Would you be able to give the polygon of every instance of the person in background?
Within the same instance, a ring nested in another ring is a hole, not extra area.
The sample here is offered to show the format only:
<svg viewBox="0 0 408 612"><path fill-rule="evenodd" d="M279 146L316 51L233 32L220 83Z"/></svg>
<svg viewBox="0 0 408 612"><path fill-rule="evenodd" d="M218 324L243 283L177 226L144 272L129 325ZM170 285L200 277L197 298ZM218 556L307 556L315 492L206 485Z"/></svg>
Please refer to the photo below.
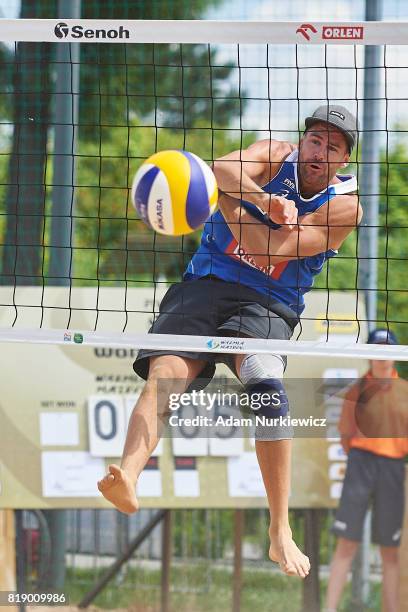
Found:
<svg viewBox="0 0 408 612"><path fill-rule="evenodd" d="M383 573L382 590L382 608L384 612L397 612L399 572L398 548L400 544L404 509L405 457L408 453L408 409L408 382L399 378L392 360L376 360L370 362L370 370L349 388L345 396L339 427L342 446L348 456L347 467L339 506L332 529L338 538L331 565L326 600L326 612L336 612L347 578L350 567L362 537L365 516L371 502L373 511L372 528L372 541L380 546ZM375 329L369 335L367 342L371 344L397 344L396 336L391 331L384 329Z"/></svg>

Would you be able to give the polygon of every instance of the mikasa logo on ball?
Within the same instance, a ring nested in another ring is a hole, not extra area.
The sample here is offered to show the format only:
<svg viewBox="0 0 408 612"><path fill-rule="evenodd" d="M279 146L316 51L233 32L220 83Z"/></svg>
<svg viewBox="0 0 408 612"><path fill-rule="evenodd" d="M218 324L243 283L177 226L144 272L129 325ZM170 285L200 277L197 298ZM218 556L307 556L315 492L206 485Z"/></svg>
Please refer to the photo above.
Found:
<svg viewBox="0 0 408 612"><path fill-rule="evenodd" d="M163 200L159 198L156 202L156 213L157 221L159 228L164 230L163 213Z"/></svg>

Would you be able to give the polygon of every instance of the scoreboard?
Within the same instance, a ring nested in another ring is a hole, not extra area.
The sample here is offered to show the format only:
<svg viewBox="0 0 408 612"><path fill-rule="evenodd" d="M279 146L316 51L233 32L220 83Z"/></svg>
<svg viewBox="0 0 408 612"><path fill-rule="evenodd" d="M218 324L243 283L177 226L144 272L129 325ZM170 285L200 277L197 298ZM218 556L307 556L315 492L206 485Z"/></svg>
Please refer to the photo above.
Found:
<svg viewBox="0 0 408 612"><path fill-rule="evenodd" d="M70 314L70 329L66 331L67 341L60 345L26 344L3 344L0 356L1 387L0 408L0 508L101 508L109 506L97 489L96 483L104 474L109 463L120 461L128 421L143 383L133 372L132 365L137 350L82 346L73 341L76 330L93 329L95 313L87 307L92 302L94 289L72 289L72 302L75 306L71 313L52 306L64 304L66 288L47 288L47 308L43 312L46 327L65 329ZM179 425L167 431L141 475L137 487L142 506L154 508L224 508L267 507L265 493L256 458L252 431L233 425L211 435L199 420L191 420L190 426ZM336 425L340 412L345 379L352 379L364 372L366 365L362 360L290 357L285 377L291 405L301 407L300 412L305 415L313 414L325 419L325 428L305 435L296 435L294 442L291 507L334 507L340 494L345 465L345 457L338 440ZM302 340L317 339L326 335L326 316L330 319L330 337L356 337L359 328L354 320L356 295L330 292L330 313L321 308L321 294L312 292L309 296L302 327ZM133 314L129 316L129 332L136 333L146 332L163 292L154 294L152 289L128 289L127 304L133 304ZM123 289L103 289L104 310L97 321L107 330L118 329L117 303L123 303ZM38 326L38 314L21 306L17 322L24 328ZM19 288L20 304L37 304L39 288ZM223 384L231 374L224 366L218 366L214 386ZM0 307L0 327L10 326L10 312ZM218 404L217 412L225 417L232 416L230 408ZM7 303L6 288L0 288L1 304Z"/></svg>

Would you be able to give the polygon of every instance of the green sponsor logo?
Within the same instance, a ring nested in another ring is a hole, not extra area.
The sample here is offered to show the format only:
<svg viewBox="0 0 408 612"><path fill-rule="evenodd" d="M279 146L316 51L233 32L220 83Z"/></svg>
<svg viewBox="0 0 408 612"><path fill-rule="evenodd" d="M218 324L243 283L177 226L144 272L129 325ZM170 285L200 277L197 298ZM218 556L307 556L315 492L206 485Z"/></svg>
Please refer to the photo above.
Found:
<svg viewBox="0 0 408 612"><path fill-rule="evenodd" d="M74 336L74 342L78 344L82 344L83 342L83 335L79 333L75 333Z"/></svg>

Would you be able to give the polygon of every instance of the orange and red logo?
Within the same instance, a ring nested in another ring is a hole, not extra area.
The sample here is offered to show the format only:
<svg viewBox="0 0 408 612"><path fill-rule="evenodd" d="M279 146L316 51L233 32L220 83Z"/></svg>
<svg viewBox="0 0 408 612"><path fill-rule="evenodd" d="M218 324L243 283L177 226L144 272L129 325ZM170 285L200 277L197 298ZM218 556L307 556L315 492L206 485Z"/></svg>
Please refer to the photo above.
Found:
<svg viewBox="0 0 408 612"><path fill-rule="evenodd" d="M298 33L302 35L306 40L310 41L310 37L309 32L316 34L317 30L312 24L304 23L296 30L296 33Z"/></svg>
<svg viewBox="0 0 408 612"><path fill-rule="evenodd" d="M238 243L234 238L229 244L225 250L225 253L229 255L236 260L258 270L276 280L279 278L287 266L289 262L285 261L279 263L275 265L262 266L258 266L253 256L247 253Z"/></svg>
<svg viewBox="0 0 408 612"><path fill-rule="evenodd" d="M347 39L362 40L364 37L364 26L348 25L332 24L334 25L328 25L322 26L321 39L326 40L349 40ZM307 23L303 23L297 28L296 33L300 34L308 41L310 41L312 36L319 33L317 29L313 24Z"/></svg>

